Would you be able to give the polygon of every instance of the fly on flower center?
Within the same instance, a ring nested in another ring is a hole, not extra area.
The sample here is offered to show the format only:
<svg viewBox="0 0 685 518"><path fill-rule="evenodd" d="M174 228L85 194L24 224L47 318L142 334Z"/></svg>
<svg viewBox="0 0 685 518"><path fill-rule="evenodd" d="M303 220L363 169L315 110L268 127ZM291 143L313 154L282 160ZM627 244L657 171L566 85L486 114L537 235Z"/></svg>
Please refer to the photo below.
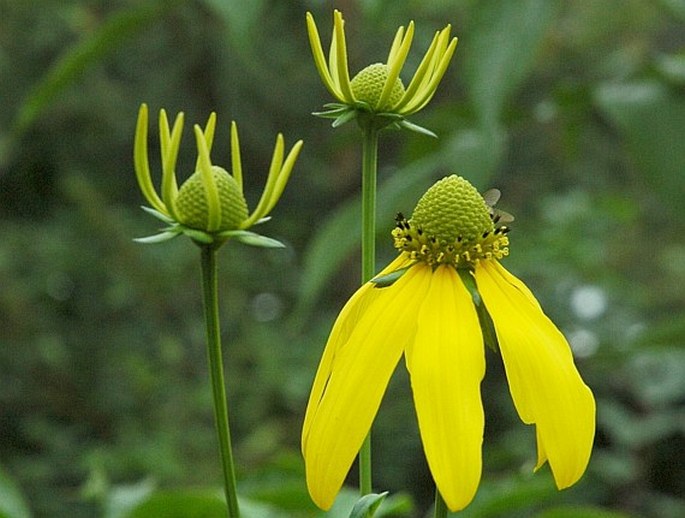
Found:
<svg viewBox="0 0 685 518"><path fill-rule="evenodd" d="M398 103L402 98L405 92L405 88L400 78L396 79L389 98L387 102L382 106L378 106L379 101L389 74L389 67L385 64L381 63L377 63L368 66L355 75L350 84L353 93L356 100L367 103L373 111L382 111L390 108Z"/></svg>
<svg viewBox="0 0 685 518"><path fill-rule="evenodd" d="M491 208L476 189L465 179L456 175L451 175L435 183L422 197L417 204L410 220L398 213L396 228L392 231L396 249L410 253L414 260L424 262L432 266L443 264L450 264L457 268L473 268L480 259L500 259L508 254L507 227L495 225Z"/></svg>
<svg viewBox="0 0 685 518"><path fill-rule="evenodd" d="M185 181L179 190L176 202L176 207L180 222L191 228L208 231L209 211L206 189L202 179L202 173L198 170ZM247 203L236 180L224 169L218 166L212 166L212 173L219 195L221 219L218 231L231 230L237 229L242 222L248 217Z"/></svg>

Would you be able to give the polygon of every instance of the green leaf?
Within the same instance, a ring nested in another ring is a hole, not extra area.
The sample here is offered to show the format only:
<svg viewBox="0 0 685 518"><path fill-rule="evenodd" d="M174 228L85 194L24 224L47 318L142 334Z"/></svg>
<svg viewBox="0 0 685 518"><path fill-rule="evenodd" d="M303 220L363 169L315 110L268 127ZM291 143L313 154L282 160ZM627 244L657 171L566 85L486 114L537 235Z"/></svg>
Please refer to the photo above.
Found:
<svg viewBox="0 0 685 518"><path fill-rule="evenodd" d="M186 490L182 491L160 491L153 494L143 502L137 505L125 518L226 518L226 506L225 502L218 492L206 490L199 490L193 491Z"/></svg>
<svg viewBox="0 0 685 518"><path fill-rule="evenodd" d="M135 508L148 499L155 489L155 483L148 478L134 484L116 486L109 490L104 503L104 511L103 518L126 518Z"/></svg>
<svg viewBox="0 0 685 518"><path fill-rule="evenodd" d="M482 122L487 126L494 126L500 118L503 107L511 96L526 78L534 64L548 28L553 21L560 5L556 0L520 0L504 2L497 0L482 0L473 11L474 17L468 33L468 52L463 55L464 75L468 84L470 97Z"/></svg>
<svg viewBox="0 0 685 518"><path fill-rule="evenodd" d="M683 164L685 164L685 146L683 138L685 134L685 100L673 94L660 83L650 81L638 83L611 85L604 85L597 90L595 100L602 111L614 125L625 140L625 144L635 163L643 174L647 183L661 195L665 210L672 210L672 217L680 217L680 207L685 196L685 183L683 179Z"/></svg>
<svg viewBox="0 0 685 518"><path fill-rule="evenodd" d="M371 282L375 284L379 288L383 288L391 286L393 284L407 272L411 266L407 266L384 275L378 276L371 279Z"/></svg>
<svg viewBox="0 0 685 518"><path fill-rule="evenodd" d="M375 511L374 518L391 517L396 518L413 516L415 511L413 502L410 496L405 493L398 493L387 496ZM344 486L338 495L332 508L327 512L321 512L314 515L318 518L350 518L350 510L360 503L358 492ZM381 496L379 495L366 495L369 496Z"/></svg>
<svg viewBox="0 0 685 518"><path fill-rule="evenodd" d="M630 518L630 516L624 513L604 509L597 507L582 507L569 505L546 510L536 515L536 518Z"/></svg>
<svg viewBox="0 0 685 518"><path fill-rule="evenodd" d="M19 489L12 479L2 470L0 470L0 518L27 518L31 516L28 506Z"/></svg>
<svg viewBox="0 0 685 518"><path fill-rule="evenodd" d="M493 352L499 352L499 346L493 322L484 304L479 292L474 278L468 270L458 270L458 274L472 297L481 329L484 342Z"/></svg>
<svg viewBox="0 0 685 518"><path fill-rule="evenodd" d="M120 11L110 17L89 37L77 43L65 53L47 73L43 79L31 90L19 110L14 129L16 137L20 135L39 117L41 113L60 92L75 82L88 67L119 47L123 41L158 19L160 15L178 4L179 0L140 3L131 8Z"/></svg>
<svg viewBox="0 0 685 518"><path fill-rule="evenodd" d="M384 493L377 494L373 493L362 496L357 502L350 513L349 518L368 518L372 516L376 510L387 496L389 492L382 492Z"/></svg>

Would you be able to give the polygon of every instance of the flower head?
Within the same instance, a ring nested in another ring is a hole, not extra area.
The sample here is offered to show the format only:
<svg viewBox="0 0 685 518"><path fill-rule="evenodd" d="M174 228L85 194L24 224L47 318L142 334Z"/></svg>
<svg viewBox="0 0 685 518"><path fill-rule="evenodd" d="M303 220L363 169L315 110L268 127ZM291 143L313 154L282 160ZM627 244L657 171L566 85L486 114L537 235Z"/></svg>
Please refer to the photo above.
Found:
<svg viewBox="0 0 685 518"><path fill-rule="evenodd" d="M329 54L326 60L316 24L311 13L306 16L309 39L316 66L323 83L338 102L326 104L327 111L317 114L334 120L334 128L358 116L372 118L382 126L393 124L426 133L430 132L407 122L406 117L421 110L432 98L448 66L457 45L457 38L450 39L450 25L437 32L407 87L399 78L414 36L414 23L410 22L408 26L399 28L392 44L386 63L375 63L364 68L350 80L343 16L340 11L334 10L334 25Z"/></svg>
<svg viewBox="0 0 685 518"><path fill-rule="evenodd" d="M284 158L284 140L282 134L278 135L264 191L255 209L250 214L243 192L243 178L237 126L233 121L231 125L231 162L232 174L222 167L212 164L210 157L216 125L216 114L211 114L204 129L194 125L194 132L198 153L196 171L178 188L175 168L182 135L184 116L182 112L178 114L171 129L164 109L160 110L159 123L162 172L161 195L157 193L152 182L148 158L147 138L148 128L148 110L144 103L140 108L137 121L134 150L134 162L137 179L141 190L151 207L144 209L169 225L160 234L137 240L143 242L159 242L184 233L201 244L222 243L227 239L234 238L246 243L258 246L281 246L278 242L246 230L265 220L280 198L303 144L300 139Z"/></svg>
<svg viewBox="0 0 685 518"><path fill-rule="evenodd" d="M346 304L334 324L314 381L303 426L302 445L309 491L316 504L329 509L372 423L389 380L403 354L408 369L424 452L437 487L452 512L466 507L474 496L481 476L484 414L479 387L485 372L484 334L491 318L514 404L523 423L536 425L538 453L536 469L549 462L558 489L572 485L582 476L589 460L595 429L595 401L577 371L568 342L542 310L530 290L499 263L508 253L507 227L501 221L513 219L491 207L499 196L498 191L482 197L467 180L454 175L439 181L420 199L409 221L400 214L392 237L400 255L374 279L360 288Z"/></svg>

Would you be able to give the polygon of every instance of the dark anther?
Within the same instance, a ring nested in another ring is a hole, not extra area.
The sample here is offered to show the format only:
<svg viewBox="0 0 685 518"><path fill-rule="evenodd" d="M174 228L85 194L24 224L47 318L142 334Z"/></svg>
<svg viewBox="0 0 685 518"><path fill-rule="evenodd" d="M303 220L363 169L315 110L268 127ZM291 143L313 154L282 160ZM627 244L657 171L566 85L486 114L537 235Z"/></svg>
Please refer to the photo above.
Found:
<svg viewBox="0 0 685 518"><path fill-rule="evenodd" d="M491 217L493 221L495 224L498 223L501 218L501 215L499 214L492 215L491 213Z"/></svg>
<svg viewBox="0 0 685 518"><path fill-rule="evenodd" d="M486 236L488 236L490 232L489 231L485 231L482 235L482 239L483 237L484 239L488 237Z"/></svg>
<svg viewBox="0 0 685 518"><path fill-rule="evenodd" d="M423 235L423 231L420 227L419 229L418 227L417 232L419 236Z"/></svg>
<svg viewBox="0 0 685 518"><path fill-rule="evenodd" d="M463 238L461 235L457 237L457 242L461 242L463 239Z"/></svg>
<svg viewBox="0 0 685 518"><path fill-rule="evenodd" d="M505 226L501 227L500 226L500 230L502 234L505 234L509 232L510 230L510 228Z"/></svg>

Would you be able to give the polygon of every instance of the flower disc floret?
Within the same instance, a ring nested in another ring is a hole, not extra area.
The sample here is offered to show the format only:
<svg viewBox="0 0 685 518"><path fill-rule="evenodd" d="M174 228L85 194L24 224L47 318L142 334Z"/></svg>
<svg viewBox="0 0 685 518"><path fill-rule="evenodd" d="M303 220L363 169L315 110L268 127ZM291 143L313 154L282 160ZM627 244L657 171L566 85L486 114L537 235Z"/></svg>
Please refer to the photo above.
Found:
<svg viewBox="0 0 685 518"><path fill-rule="evenodd" d="M351 81L351 86L353 94L357 101L361 101L366 103L375 111L383 111L391 108L401 100L405 92L405 87L399 77L395 79L388 101L381 106L379 102L389 74L389 67L385 64L381 63L377 63L368 66L360 71Z"/></svg>
<svg viewBox="0 0 685 518"><path fill-rule="evenodd" d="M432 266L443 264L450 264L458 268L473 268L480 259L500 259L508 254L508 239L505 234L510 230L505 226L495 226L491 209L475 188L466 180L456 175L452 175L439 181L430 188L419 201L409 221L400 213L396 220L397 226L393 231L394 245L398 250L409 252L414 260L427 263Z"/></svg>
<svg viewBox="0 0 685 518"><path fill-rule="evenodd" d="M189 227L204 231L208 231L209 212L206 189L202 179L201 171L197 171L185 181L180 188L176 202L176 208L180 222ZM224 169L218 166L211 166L212 173L219 196L221 218L218 230L220 231L237 229L248 216L248 210L246 201L236 180Z"/></svg>

